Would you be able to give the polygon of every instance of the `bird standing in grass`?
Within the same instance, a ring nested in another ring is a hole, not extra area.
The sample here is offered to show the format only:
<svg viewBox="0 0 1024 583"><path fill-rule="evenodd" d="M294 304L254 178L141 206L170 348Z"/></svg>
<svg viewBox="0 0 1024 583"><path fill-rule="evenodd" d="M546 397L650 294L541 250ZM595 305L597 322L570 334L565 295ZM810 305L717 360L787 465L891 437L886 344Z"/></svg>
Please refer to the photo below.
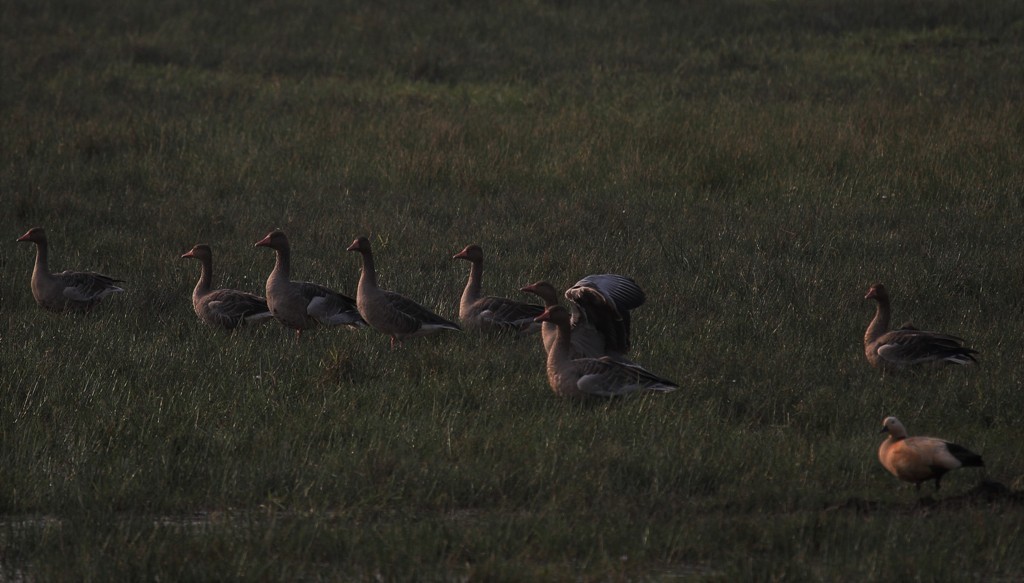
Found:
<svg viewBox="0 0 1024 583"><path fill-rule="evenodd" d="M907 324L897 329L889 330L891 312L889 295L883 284L873 284L865 295L865 299L874 299L877 303L876 314L866 330L864 338L864 349L867 360L874 367L889 371L899 371L923 365L952 364L967 365L977 362L973 355L978 352L963 345L963 340L957 337L935 332L919 330Z"/></svg>
<svg viewBox="0 0 1024 583"><path fill-rule="evenodd" d="M945 474L962 467L983 467L984 463L981 456L959 445L938 438L921 436L909 437L904 426L896 417L891 416L884 419L881 432L888 433L888 437L881 443L878 452L879 461L889 472L902 481L914 483L918 492L922 482L934 479L936 492L940 487L940 481Z"/></svg>
<svg viewBox="0 0 1024 583"><path fill-rule="evenodd" d="M563 294L569 302L571 313L570 329L573 358L585 357L598 358L606 356L624 362L630 362L626 357L631 345L631 311L645 302L645 294L632 278L615 274L603 274L585 276ZM523 287L522 291L534 294L541 298L547 308L558 305L558 294L553 285L544 280ZM547 353L554 341L556 326L548 321L542 328L542 340Z"/></svg>
<svg viewBox="0 0 1024 583"><path fill-rule="evenodd" d="M204 244L197 244L189 251L181 255L181 258L192 258L200 261L201 267L200 277L192 296L194 311L201 321L210 326L223 328L229 330L250 323L262 321L273 317L264 298L254 294L232 289L212 289L213 272L211 247Z"/></svg>
<svg viewBox="0 0 1024 583"><path fill-rule="evenodd" d="M551 306L537 320L552 323L556 329L555 338L547 352L547 378L552 389L558 396L571 397L598 396L605 397L621 396L640 391L670 392L678 389L678 385L635 364L616 361L606 356L599 358L572 358L571 325L571 316L568 310L561 306Z"/></svg>
<svg viewBox="0 0 1024 583"><path fill-rule="evenodd" d="M404 339L431 334L444 330L462 330L459 325L445 319L410 299L397 293L381 289L378 285L371 245L366 236L360 236L346 250L360 253L362 260L362 268L357 290L356 304L362 317L370 326L391 337L392 348L403 343Z"/></svg>
<svg viewBox="0 0 1024 583"><path fill-rule="evenodd" d="M17 242L28 242L35 243L37 253L31 280L31 287L34 298L38 305L51 311L60 312L68 309L86 311L109 295L124 292L124 288L114 285L124 281L94 272L66 271L55 274L48 270L48 243L44 228L34 227L17 239Z"/></svg>
<svg viewBox="0 0 1024 583"><path fill-rule="evenodd" d="M516 331L523 333L539 332L542 326L534 320L545 310L543 306L513 300L507 298L481 295L483 264L483 251L479 245L469 245L452 258L469 261L471 265L469 277L460 301L459 318L462 325L466 328L475 328L483 330Z"/></svg>
<svg viewBox="0 0 1024 583"><path fill-rule="evenodd" d="M273 316L285 326L296 330L296 340L301 339L302 331L320 324L330 326L345 325L358 328L366 325L356 309L355 300L321 285L307 282L295 282L290 279L290 248L288 240L283 232L274 230L254 245L268 247L276 251L276 264L266 283L266 299Z"/></svg>

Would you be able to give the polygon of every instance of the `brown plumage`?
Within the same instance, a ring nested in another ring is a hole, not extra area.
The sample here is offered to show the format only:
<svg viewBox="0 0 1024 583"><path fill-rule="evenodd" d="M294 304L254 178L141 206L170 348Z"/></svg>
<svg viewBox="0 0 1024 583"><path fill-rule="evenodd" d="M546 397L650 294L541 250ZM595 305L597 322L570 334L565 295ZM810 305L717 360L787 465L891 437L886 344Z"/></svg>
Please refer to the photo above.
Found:
<svg viewBox="0 0 1024 583"><path fill-rule="evenodd" d="M645 293L631 278L615 274L587 275L571 287L564 294L571 308L571 338L574 356L597 358L605 356L628 363L626 356L631 346L630 311L643 304L645 300ZM547 307L558 305L558 295L556 289L549 282L541 281L524 287L522 290L539 296ZM545 350L549 350L555 336L555 327L547 322L542 328L542 338Z"/></svg>
<svg viewBox="0 0 1024 583"><path fill-rule="evenodd" d="M599 358L573 358L573 349L571 343L571 316L568 310L561 306L551 306L537 320L555 325L555 337L547 352L547 378L552 389L558 396L571 397L596 396L607 397L621 396L640 391L670 392L678 389L678 385L635 364L616 361L606 356Z"/></svg>
<svg viewBox="0 0 1024 583"><path fill-rule="evenodd" d="M234 289L212 289L213 272L211 247L204 244L198 244L180 257L197 259L201 265L200 277L192 295L194 311L201 321L212 327L231 329L250 323L262 321L273 317L264 298L257 295Z"/></svg>
<svg viewBox="0 0 1024 583"><path fill-rule="evenodd" d="M268 247L276 251L276 264L266 282L266 298L268 306L275 318L285 326L296 330L296 338L300 340L302 331L320 324L330 326L346 325L353 327L361 327L366 325L357 310L354 299L321 285L307 282L295 282L290 279L290 246L287 238L283 232L278 230L270 233L254 245Z"/></svg>
<svg viewBox="0 0 1024 583"><path fill-rule="evenodd" d="M371 245L367 237L358 237L346 250L356 252L362 256L362 268L357 290L356 304L362 317L370 326L391 337L391 345L401 344L405 339L430 334L444 330L461 330L460 326L439 316L421 305L402 295L381 289L378 285Z"/></svg>
<svg viewBox="0 0 1024 583"><path fill-rule="evenodd" d="M948 472L963 467L983 467L984 463L981 456L959 445L938 438L918 436L909 437L905 428L897 418L890 416L883 421L882 432L889 434L879 447L878 454L879 461L888 471L900 480L913 483L919 491L921 483L930 480L934 480L936 491L939 490L941 478Z"/></svg>
<svg viewBox="0 0 1024 583"><path fill-rule="evenodd" d="M469 245L452 258L469 261L471 265L468 280L460 301L459 318L462 325L466 328L474 328L484 330L509 330L524 333L540 332L541 325L534 320L545 310L543 306L516 301L508 298L481 295L483 263L483 251L479 245Z"/></svg>
<svg viewBox="0 0 1024 583"><path fill-rule="evenodd" d="M927 364L956 364L965 365L977 362L973 355L978 351L963 346L963 340L954 336L934 332L919 330L908 324L893 330L889 330L891 312L889 295L883 284L873 284L864 299L874 299L877 303L876 314L866 330L864 338L865 355L870 365L890 371L896 371Z"/></svg>
<svg viewBox="0 0 1024 583"><path fill-rule="evenodd" d="M43 308L57 312L69 309L83 311L88 310L108 295L124 292L124 289L114 284L124 281L94 272L65 271L57 274L51 273L48 268L48 241L43 229L36 226L17 239L18 242L30 242L36 244L36 258L31 280L31 287L34 299Z"/></svg>

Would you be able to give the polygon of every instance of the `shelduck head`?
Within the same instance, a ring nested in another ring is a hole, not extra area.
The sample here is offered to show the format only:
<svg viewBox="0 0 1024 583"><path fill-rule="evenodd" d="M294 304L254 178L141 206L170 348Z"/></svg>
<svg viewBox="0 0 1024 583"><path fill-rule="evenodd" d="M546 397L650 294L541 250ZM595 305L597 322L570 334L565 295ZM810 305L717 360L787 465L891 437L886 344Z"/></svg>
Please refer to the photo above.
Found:
<svg viewBox="0 0 1024 583"><path fill-rule="evenodd" d="M897 418L893 416L888 416L883 421L883 426L880 432L889 434L896 439L902 438L908 436L905 428Z"/></svg>

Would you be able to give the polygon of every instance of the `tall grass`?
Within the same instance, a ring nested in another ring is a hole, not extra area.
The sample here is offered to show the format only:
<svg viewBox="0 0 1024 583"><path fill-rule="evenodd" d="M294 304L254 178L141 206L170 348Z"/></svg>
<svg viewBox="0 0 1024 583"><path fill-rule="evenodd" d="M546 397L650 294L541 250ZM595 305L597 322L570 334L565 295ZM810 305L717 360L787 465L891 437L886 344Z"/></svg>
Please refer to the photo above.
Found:
<svg viewBox="0 0 1024 583"><path fill-rule="evenodd" d="M1024 8L1015 2L748 2L634 3L195 3L6 2L1 5L0 228L11 241L33 225L47 227L53 269L91 269L126 279L129 292L84 315L45 313L34 305L28 284L33 252L24 244L0 245L0 380L0 577L33 579L761 579L1020 578L1023 572L1020 494L956 503L979 479L970 469L947 476L937 506L922 505L875 460L881 418L899 414L911 432L951 438L984 454L989 478L1022 490L1021 242L1024 141ZM298 343L275 323L226 335L202 327L188 305L198 266L177 257L198 241L213 246L218 285L260 291L274 258L252 244L274 227L292 240L295 275L353 295L360 262L344 248L359 234L372 236L383 283L453 318L467 269L449 257L472 241L486 249L485 291L503 296L542 278L564 287L586 273L617 272L634 276L649 294L634 323L636 360L683 385L679 392L588 405L560 401L547 389L539 340L452 334L412 341L396 352L374 331L315 330ZM865 364L860 340L873 308L861 296L877 280L892 290L896 320L960 335L981 352L981 367L907 376L882 375Z"/></svg>

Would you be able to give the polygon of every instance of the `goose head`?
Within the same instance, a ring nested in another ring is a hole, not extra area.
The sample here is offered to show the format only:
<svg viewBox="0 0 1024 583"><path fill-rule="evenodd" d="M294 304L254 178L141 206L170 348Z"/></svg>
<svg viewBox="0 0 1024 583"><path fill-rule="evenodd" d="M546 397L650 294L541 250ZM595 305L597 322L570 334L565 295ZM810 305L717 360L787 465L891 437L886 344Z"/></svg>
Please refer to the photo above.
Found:
<svg viewBox="0 0 1024 583"><path fill-rule="evenodd" d="M210 247L205 244L197 244L190 250L179 257L182 258L195 258L201 260L208 260L212 258L212 252Z"/></svg>
<svg viewBox="0 0 1024 583"><path fill-rule="evenodd" d="M16 242L46 243L46 236L43 228L39 227L32 228L16 240Z"/></svg>
<svg viewBox="0 0 1024 583"><path fill-rule="evenodd" d="M874 283L869 289L864 298L865 299L874 299L878 301L886 301L890 298L884 285L880 283Z"/></svg>
<svg viewBox="0 0 1024 583"><path fill-rule="evenodd" d="M287 249L289 245L286 235L281 230L274 230L266 235L264 238L257 242L256 242L254 246L262 246L271 248L277 250Z"/></svg>
<svg viewBox="0 0 1024 583"><path fill-rule="evenodd" d="M478 245L473 244L466 247L460 252L454 255L451 259L463 259L474 263L483 262L483 253L482 248Z"/></svg>

